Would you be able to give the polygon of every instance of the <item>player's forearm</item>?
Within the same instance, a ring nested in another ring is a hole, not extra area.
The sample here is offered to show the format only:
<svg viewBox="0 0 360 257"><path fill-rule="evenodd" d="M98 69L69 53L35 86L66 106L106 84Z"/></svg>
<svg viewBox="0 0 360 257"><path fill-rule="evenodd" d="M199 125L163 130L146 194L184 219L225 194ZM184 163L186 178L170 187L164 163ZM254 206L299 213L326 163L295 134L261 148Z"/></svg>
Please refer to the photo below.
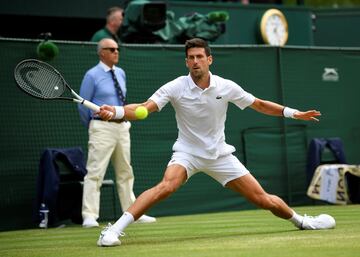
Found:
<svg viewBox="0 0 360 257"><path fill-rule="evenodd" d="M158 110L156 103L150 100L149 100L145 102L140 104L138 103L130 104L123 106L114 106L104 105L100 107L100 111L97 114L104 120L117 119L136 120L138 119L135 114L136 107L143 106L147 109L148 113L151 113Z"/></svg>
<svg viewBox="0 0 360 257"><path fill-rule="evenodd" d="M283 112L284 106L281 105L270 101L258 99L257 98L251 107L257 111L267 115L276 116L283 116Z"/></svg>
<svg viewBox="0 0 360 257"><path fill-rule="evenodd" d="M125 106L124 107L124 118L127 120L135 120L137 119L135 115L135 111L137 107L143 105L141 104L136 103L134 104L129 104Z"/></svg>
<svg viewBox="0 0 360 257"><path fill-rule="evenodd" d="M138 120L139 118L136 114L136 110L139 106L143 106L148 110L145 112L150 113L154 111L155 111L152 102L149 101L142 103L136 103L125 105L121 111L119 108L120 107L116 107L117 112L119 109L121 112L123 111L123 118L127 120Z"/></svg>
<svg viewBox="0 0 360 257"><path fill-rule="evenodd" d="M279 116L283 116L284 105L283 107L282 105L269 101L264 101L263 113L268 114L266 115Z"/></svg>
<svg viewBox="0 0 360 257"><path fill-rule="evenodd" d="M129 105L121 106L111 106L103 105L99 114L101 118L106 120L113 119L118 119L135 120L137 119L135 115L135 109L142 104L127 104ZM106 112L106 111L114 113L113 114L113 115L109 117Z"/></svg>

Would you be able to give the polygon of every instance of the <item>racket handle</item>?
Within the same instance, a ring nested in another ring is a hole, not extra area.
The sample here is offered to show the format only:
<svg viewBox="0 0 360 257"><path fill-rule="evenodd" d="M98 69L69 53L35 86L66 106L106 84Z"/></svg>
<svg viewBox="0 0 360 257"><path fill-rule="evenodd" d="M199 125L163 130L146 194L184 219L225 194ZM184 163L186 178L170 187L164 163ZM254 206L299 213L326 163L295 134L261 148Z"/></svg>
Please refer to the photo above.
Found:
<svg viewBox="0 0 360 257"><path fill-rule="evenodd" d="M97 105L89 101L85 100L83 100L81 104L82 104L88 108L96 112L99 112L100 111L100 107ZM112 117L113 115L112 111L111 113L110 111L111 115Z"/></svg>
<svg viewBox="0 0 360 257"><path fill-rule="evenodd" d="M100 111L100 107L97 105L93 103L86 100L84 100L80 103L82 104L88 108L96 112L99 112Z"/></svg>

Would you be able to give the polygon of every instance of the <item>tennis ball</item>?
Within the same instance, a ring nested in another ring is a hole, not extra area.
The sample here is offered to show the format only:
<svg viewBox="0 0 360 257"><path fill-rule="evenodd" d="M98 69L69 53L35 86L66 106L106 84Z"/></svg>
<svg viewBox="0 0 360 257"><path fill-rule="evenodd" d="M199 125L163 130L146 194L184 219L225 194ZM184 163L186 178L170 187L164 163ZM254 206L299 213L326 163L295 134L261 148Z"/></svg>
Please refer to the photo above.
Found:
<svg viewBox="0 0 360 257"><path fill-rule="evenodd" d="M53 59L59 54L59 50L57 46L52 42L49 41L45 41L40 43L39 44L37 47L37 54L39 58L39 59L47 61L49 61Z"/></svg>
<svg viewBox="0 0 360 257"><path fill-rule="evenodd" d="M148 112L147 108L143 106L140 106L136 108L135 111L135 115L137 119L144 119L148 116Z"/></svg>

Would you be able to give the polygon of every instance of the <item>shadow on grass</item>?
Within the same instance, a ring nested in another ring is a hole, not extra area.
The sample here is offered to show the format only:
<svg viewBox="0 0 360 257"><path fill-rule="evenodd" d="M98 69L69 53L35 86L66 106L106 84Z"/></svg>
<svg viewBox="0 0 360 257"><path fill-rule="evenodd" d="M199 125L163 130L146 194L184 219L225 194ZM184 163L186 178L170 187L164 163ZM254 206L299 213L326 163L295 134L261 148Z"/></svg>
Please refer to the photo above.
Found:
<svg viewBox="0 0 360 257"><path fill-rule="evenodd" d="M211 239L216 240L239 237L244 236L250 236L278 234L282 234L291 233L299 229L293 229L282 230L264 231L257 231L251 232L247 231L230 233L225 235L221 235L216 233L210 235L208 234L192 236L190 233L188 236L160 237L155 236L152 240L147 238L145 239L132 237L124 238L123 240L125 245L139 245L154 244L155 241L157 244L177 242L184 242L196 240L207 240Z"/></svg>

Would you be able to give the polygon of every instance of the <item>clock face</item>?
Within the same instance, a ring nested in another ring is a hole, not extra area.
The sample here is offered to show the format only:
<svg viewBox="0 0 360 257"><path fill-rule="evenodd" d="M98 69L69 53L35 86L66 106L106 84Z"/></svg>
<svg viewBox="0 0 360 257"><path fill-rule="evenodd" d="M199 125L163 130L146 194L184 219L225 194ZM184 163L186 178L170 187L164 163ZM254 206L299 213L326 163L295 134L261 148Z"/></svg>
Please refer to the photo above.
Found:
<svg viewBox="0 0 360 257"><path fill-rule="evenodd" d="M284 15L278 10L276 9L271 9L267 11L266 11L262 17L261 22L260 28L261 30L261 35L265 43L275 46L282 46L286 44L288 37L288 27L287 22Z"/></svg>

